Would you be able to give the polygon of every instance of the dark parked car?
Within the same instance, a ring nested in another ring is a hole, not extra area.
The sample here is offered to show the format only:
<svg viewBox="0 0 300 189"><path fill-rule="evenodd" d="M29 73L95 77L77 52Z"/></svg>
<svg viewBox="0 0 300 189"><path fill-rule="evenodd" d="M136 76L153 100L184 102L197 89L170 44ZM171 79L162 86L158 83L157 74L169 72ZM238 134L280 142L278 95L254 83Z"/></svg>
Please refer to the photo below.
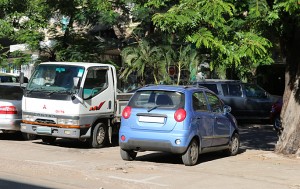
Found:
<svg viewBox="0 0 300 189"><path fill-rule="evenodd" d="M23 90L25 86L21 86L21 88L19 83L0 83L0 130L4 133L10 133L19 132L20 130L20 124L22 120L22 104ZM34 136L26 134L23 134L24 139L28 140L29 139L34 139Z"/></svg>
<svg viewBox="0 0 300 189"><path fill-rule="evenodd" d="M239 133L236 120L230 113L231 108L223 103L214 93L206 88L175 86L162 86L148 86L137 90L130 100L128 104L124 109L122 114L121 127L119 133L119 139L120 151L122 159L130 161L135 159L138 151L159 151L168 152L181 155L183 163L188 166L195 165L197 162L199 154L207 152L223 150L227 155L237 155L240 143L239 138Z"/></svg>
<svg viewBox="0 0 300 189"><path fill-rule="evenodd" d="M256 84L244 83L240 81L236 80L226 80L210 79L206 79L208 80L201 81L194 83L194 85L206 87L214 92L222 99L225 104L229 105L232 109L232 113L237 119L242 120L269 120L270 116L270 110L273 104L281 97L279 96L272 95Z"/></svg>

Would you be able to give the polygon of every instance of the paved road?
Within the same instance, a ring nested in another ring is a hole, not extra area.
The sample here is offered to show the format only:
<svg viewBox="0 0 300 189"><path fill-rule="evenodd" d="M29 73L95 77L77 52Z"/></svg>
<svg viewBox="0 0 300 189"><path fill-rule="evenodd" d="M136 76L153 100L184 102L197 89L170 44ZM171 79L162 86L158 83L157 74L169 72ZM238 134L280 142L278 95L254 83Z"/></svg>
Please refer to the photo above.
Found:
<svg viewBox="0 0 300 189"><path fill-rule="evenodd" d="M7 135L0 133L0 188L5 189L22 188L29 189L45 188L80 189L84 188L93 189L123 189L121 188L140 189L197 188L241 188L248 189L259 188L300 189L300 163L299 159L294 159L278 156L272 152L276 143L277 137L274 131L268 127L257 125L244 125L241 128L241 136L242 144L240 152L237 156L231 157L225 157L220 153L202 154L199 163L195 166L191 167L187 167L182 164L180 157L164 153L150 152L138 153L137 161L129 162L121 160L118 146L112 146L100 149L89 149L86 144L78 142L59 139L55 145L46 145L41 143L41 140L29 141L22 141L21 137L16 135Z"/></svg>

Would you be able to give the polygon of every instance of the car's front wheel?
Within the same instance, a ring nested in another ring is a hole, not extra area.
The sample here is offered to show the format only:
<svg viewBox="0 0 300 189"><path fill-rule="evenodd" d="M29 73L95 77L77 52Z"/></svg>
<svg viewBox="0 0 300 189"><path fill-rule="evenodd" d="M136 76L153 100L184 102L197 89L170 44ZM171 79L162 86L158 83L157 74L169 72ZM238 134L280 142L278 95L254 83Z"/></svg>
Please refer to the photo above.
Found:
<svg viewBox="0 0 300 189"><path fill-rule="evenodd" d="M120 148L120 154L122 159L128 161L132 161L136 158L137 154L138 153L132 150L124 150Z"/></svg>
<svg viewBox="0 0 300 189"><path fill-rule="evenodd" d="M188 166L192 166L196 164L198 160L199 154L199 146L197 140L193 139L195 140L192 140L187 150L182 156L182 160L184 164L184 165Z"/></svg>
<svg viewBox="0 0 300 189"><path fill-rule="evenodd" d="M234 133L231 138L230 145L229 143L229 147L226 151L226 155L231 156L233 156L237 154L239 150L240 143L239 136L237 133Z"/></svg>

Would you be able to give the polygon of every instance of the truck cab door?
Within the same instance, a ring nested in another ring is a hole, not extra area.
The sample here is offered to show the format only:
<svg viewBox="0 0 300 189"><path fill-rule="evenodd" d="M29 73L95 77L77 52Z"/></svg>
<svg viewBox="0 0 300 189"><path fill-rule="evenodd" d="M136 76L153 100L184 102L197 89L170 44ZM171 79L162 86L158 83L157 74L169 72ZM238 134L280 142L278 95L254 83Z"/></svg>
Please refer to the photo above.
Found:
<svg viewBox="0 0 300 189"><path fill-rule="evenodd" d="M115 99L113 93L114 95L114 89L112 80L113 80L111 73L109 70L109 67L103 66L98 66L96 67L91 67L87 69L86 77L84 81L82 93L82 95L86 108L87 106L86 111L91 113L92 112L102 113L113 112Z"/></svg>

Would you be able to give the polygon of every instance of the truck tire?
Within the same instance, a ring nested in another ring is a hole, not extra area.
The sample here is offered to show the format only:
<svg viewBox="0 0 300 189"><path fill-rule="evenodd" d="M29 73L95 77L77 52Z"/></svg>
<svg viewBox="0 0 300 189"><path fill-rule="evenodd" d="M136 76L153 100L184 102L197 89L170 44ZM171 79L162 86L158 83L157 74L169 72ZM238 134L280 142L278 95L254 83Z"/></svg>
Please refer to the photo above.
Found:
<svg viewBox="0 0 300 189"><path fill-rule="evenodd" d="M103 123L99 123L93 128L92 135L89 141L92 148L101 148L105 146L108 142L108 134L106 125L103 124Z"/></svg>
<svg viewBox="0 0 300 189"><path fill-rule="evenodd" d="M46 136L40 136L41 140L42 138L43 143L50 144L54 144L54 143L56 139L56 137Z"/></svg>
<svg viewBox="0 0 300 189"><path fill-rule="evenodd" d="M23 133L22 131L22 135L23 139L27 141L28 140L35 140L36 139L36 135L27 133Z"/></svg>

